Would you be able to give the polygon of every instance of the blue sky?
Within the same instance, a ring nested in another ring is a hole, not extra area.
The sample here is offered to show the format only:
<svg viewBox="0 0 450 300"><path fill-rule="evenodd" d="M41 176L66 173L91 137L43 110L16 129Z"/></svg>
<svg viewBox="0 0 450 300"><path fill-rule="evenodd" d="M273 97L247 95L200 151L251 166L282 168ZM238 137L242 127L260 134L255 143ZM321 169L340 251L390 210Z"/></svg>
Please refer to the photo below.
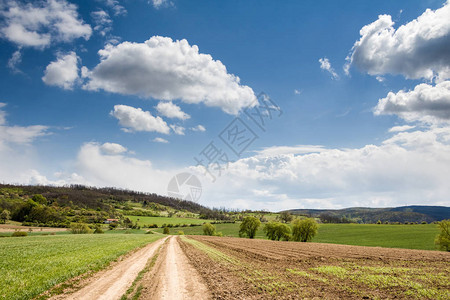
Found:
<svg viewBox="0 0 450 300"><path fill-rule="evenodd" d="M351 206L448 205L450 196L447 180L450 174L450 4L445 1L253 1L125 1L113 0L79 1L58 0L32 1L0 1L0 180L9 183L34 184L64 184L77 183L99 186L113 186L166 194L168 181L177 173L188 172L199 177L204 192L198 202L208 206L278 210L292 208L338 208ZM259 136L239 156L234 155L218 136L237 116ZM212 141L231 161L214 181L195 160ZM263 91L283 111L267 123L266 131L262 131L243 113L244 109L257 109L263 104L257 97Z"/></svg>

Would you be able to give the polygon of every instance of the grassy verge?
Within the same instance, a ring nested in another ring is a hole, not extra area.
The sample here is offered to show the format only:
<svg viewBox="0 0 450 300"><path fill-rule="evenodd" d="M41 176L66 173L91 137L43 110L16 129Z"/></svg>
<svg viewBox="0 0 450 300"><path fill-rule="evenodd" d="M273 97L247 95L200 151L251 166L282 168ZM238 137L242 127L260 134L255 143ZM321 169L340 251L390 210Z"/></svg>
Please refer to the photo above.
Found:
<svg viewBox="0 0 450 300"><path fill-rule="evenodd" d="M118 257L134 249L159 239L161 235L138 235L134 234L114 235L90 235L66 235L44 236L33 236L22 238L6 238L1 240L0 255L0 269L2 273L0 280L0 299L30 299L40 294L55 285L86 272L99 270Z"/></svg>

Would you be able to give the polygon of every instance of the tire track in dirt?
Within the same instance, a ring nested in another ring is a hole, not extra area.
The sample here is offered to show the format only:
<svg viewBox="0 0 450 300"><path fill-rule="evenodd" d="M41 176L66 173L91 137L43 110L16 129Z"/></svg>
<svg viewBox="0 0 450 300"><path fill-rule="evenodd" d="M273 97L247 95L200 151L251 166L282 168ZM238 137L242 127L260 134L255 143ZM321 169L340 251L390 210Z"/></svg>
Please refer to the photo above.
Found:
<svg viewBox="0 0 450 300"><path fill-rule="evenodd" d="M109 300L120 299L121 297L132 284L134 280L142 269L144 268L148 260L155 254L157 250L164 242L168 238L162 238L144 247L117 264L112 268L97 273L88 279L91 282L79 290L72 294L53 297L50 299L62 299L79 300L100 299Z"/></svg>
<svg viewBox="0 0 450 300"><path fill-rule="evenodd" d="M176 236L172 236L161 251L154 269L152 270L153 275L144 279L147 283L142 295L141 299L167 299L172 300L177 299L194 299L198 300L207 299L211 299L211 295L202 278L194 267L190 263L182 249Z"/></svg>

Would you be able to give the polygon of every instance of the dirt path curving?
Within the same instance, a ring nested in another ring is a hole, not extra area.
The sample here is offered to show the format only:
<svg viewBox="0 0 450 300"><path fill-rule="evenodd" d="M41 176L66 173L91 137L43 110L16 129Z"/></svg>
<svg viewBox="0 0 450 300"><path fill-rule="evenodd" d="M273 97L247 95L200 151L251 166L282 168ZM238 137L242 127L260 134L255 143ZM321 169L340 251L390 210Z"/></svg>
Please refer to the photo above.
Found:
<svg viewBox="0 0 450 300"><path fill-rule="evenodd" d="M179 243L179 237L172 236L163 248L153 271L145 280L147 285L142 294L142 299L166 299L171 300L194 299L196 300L211 299L211 295L202 278L197 271L189 262L185 254L182 250Z"/></svg>
<svg viewBox="0 0 450 300"><path fill-rule="evenodd" d="M93 299L102 299L109 300L120 299L122 296L132 284L139 273L145 266L148 260L154 255L157 250L164 242L168 238L163 238L152 243L146 246L117 264L112 268L99 272L89 279L90 283L73 294L67 295L61 295L51 298L54 299L86 300Z"/></svg>

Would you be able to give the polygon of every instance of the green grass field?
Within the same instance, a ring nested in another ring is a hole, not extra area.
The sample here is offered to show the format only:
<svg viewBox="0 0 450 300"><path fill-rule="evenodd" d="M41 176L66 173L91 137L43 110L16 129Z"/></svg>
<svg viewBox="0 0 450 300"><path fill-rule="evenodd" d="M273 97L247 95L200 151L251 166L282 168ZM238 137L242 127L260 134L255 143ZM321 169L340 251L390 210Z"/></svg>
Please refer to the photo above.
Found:
<svg viewBox="0 0 450 300"><path fill-rule="evenodd" d="M134 222L135 222L139 219L138 223L140 226L147 225L156 224L160 226L164 224L175 224L173 225L182 224L202 224L205 222L213 222L213 220L208 220L192 218L169 217L157 217L137 216L124 216L129 218Z"/></svg>
<svg viewBox="0 0 450 300"><path fill-rule="evenodd" d="M53 286L66 280L91 270L97 270L104 267L119 256L139 247L159 239L162 235L126 234L110 234L96 235L92 234L80 235L71 235L43 236L35 236L12 238L0 238L0 245L0 299L30 299L49 289Z"/></svg>
<svg viewBox="0 0 450 300"><path fill-rule="evenodd" d="M394 248L420 249L425 250L436 250L434 242L435 238L439 233L438 225L432 224L404 225L349 224L324 224L320 225L318 234L313 241L315 242L341 244L367 246L374 246Z"/></svg>
<svg viewBox="0 0 450 300"><path fill-rule="evenodd" d="M350 224L320 224L318 233L313 242L340 244L366 246L374 246L394 248L399 248L429 250L436 250L434 240L439 231L436 224L404 225ZM224 236L238 237L239 223L233 224L216 224L216 230L222 232ZM203 235L202 226L197 227L173 228L170 229L172 234L176 234L180 229L187 235ZM256 238L266 238L261 226L257 233ZM162 229L158 228L156 232L162 232Z"/></svg>

